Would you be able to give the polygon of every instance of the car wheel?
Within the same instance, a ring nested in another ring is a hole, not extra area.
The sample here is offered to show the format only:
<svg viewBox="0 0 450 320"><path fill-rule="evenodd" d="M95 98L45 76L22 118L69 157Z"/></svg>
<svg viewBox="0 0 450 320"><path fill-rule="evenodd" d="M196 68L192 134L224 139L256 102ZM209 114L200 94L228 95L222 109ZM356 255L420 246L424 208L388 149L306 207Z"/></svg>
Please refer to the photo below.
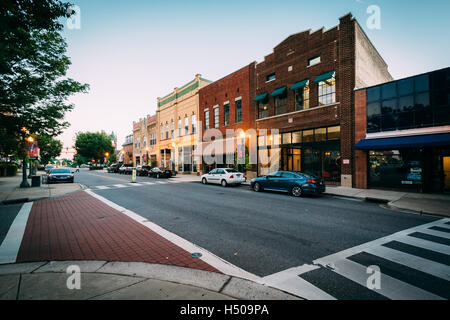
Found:
<svg viewBox="0 0 450 320"><path fill-rule="evenodd" d="M207 184L207 180L208 179L204 178L203 177L202 182L205 186Z"/></svg>
<svg viewBox="0 0 450 320"><path fill-rule="evenodd" d="M296 197L301 197L303 195L303 191L301 187L299 186L293 186L291 190L291 194Z"/></svg>
<svg viewBox="0 0 450 320"><path fill-rule="evenodd" d="M227 187L227 181L226 180L222 180L221 183L221 184L223 187Z"/></svg>
<svg viewBox="0 0 450 320"><path fill-rule="evenodd" d="M256 182L253 187L253 190L256 192L258 192L262 191L262 187L261 187L260 183Z"/></svg>

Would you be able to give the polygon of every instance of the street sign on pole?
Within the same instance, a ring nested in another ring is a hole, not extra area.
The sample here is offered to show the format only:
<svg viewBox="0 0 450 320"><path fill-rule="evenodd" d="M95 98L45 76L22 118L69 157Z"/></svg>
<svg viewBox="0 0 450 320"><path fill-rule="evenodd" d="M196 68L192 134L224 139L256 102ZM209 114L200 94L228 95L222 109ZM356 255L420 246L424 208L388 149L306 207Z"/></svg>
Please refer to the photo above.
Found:
<svg viewBox="0 0 450 320"><path fill-rule="evenodd" d="M136 169L133 169L132 172L132 181L130 182L135 183L136 181Z"/></svg>

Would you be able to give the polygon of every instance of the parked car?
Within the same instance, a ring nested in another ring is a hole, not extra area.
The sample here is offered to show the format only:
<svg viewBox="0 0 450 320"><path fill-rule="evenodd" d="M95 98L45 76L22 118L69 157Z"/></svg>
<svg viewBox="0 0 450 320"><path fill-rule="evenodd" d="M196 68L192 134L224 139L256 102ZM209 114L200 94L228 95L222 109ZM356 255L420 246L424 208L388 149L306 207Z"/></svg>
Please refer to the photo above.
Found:
<svg viewBox="0 0 450 320"><path fill-rule="evenodd" d="M47 176L47 183L49 184L57 182L68 182L73 183L74 181L74 175L69 168L53 168Z"/></svg>
<svg viewBox="0 0 450 320"><path fill-rule="evenodd" d="M133 165L131 164L124 164L118 169L118 173L121 174L126 174L131 173L131 168L133 168Z"/></svg>
<svg viewBox="0 0 450 320"><path fill-rule="evenodd" d="M278 171L265 176L256 178L251 180L251 188L257 192L265 190L287 192L296 197L299 197L305 194L310 194L319 195L325 191L325 186L323 180L319 177L303 173L290 171Z"/></svg>
<svg viewBox="0 0 450 320"><path fill-rule="evenodd" d="M51 164L47 164L45 167L45 172L48 174L54 167L55 169L55 165Z"/></svg>
<svg viewBox="0 0 450 320"><path fill-rule="evenodd" d="M120 166L121 168L121 164L113 164L107 168L107 172L112 173L118 173L119 171Z"/></svg>
<svg viewBox="0 0 450 320"><path fill-rule="evenodd" d="M139 176L148 176L149 171L151 170L151 166L144 165L142 166L137 166L136 168L138 177Z"/></svg>
<svg viewBox="0 0 450 320"><path fill-rule="evenodd" d="M174 174L172 170L156 167L150 170L148 174L149 177L153 177L158 179L161 178L169 178L173 176L174 176Z"/></svg>
<svg viewBox="0 0 450 320"><path fill-rule="evenodd" d="M229 168L218 168L213 170L206 174L202 175L202 183L205 184L209 183L220 184L224 187L228 185L236 184L238 185L246 181L244 174L240 172L235 169Z"/></svg>

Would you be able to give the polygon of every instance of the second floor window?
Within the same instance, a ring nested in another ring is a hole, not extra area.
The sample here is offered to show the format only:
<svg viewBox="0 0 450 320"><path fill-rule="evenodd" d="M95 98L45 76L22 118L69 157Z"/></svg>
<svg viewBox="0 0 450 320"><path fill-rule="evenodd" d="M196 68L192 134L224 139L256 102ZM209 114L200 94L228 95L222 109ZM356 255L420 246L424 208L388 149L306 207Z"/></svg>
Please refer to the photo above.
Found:
<svg viewBox="0 0 450 320"><path fill-rule="evenodd" d="M228 103L224 105L224 126L228 126L230 123L230 106Z"/></svg>
<svg viewBox="0 0 450 320"><path fill-rule="evenodd" d="M168 123L166 123L165 130L165 138L168 139L169 139L169 128Z"/></svg>
<svg viewBox="0 0 450 320"><path fill-rule="evenodd" d="M267 101L262 101L258 102L258 117L259 119L268 117L269 115L269 109Z"/></svg>
<svg viewBox="0 0 450 320"><path fill-rule="evenodd" d="M204 123L205 121L204 126L205 130L208 130L209 128L209 110L205 110L204 115Z"/></svg>
<svg viewBox="0 0 450 320"><path fill-rule="evenodd" d="M164 140L164 129L163 124L161 124L160 129L160 140Z"/></svg>
<svg viewBox="0 0 450 320"><path fill-rule="evenodd" d="M287 98L285 94L284 95L280 95L275 97L275 113L276 115L283 114L287 112L287 106L286 104Z"/></svg>
<svg viewBox="0 0 450 320"><path fill-rule="evenodd" d="M319 106L331 104L336 102L335 86L336 84L335 77L334 73L329 79L322 81L319 82L318 97Z"/></svg>
<svg viewBox="0 0 450 320"><path fill-rule="evenodd" d="M235 117L235 123L239 123L242 122L242 100L236 100L235 103L235 112L236 110Z"/></svg>
<svg viewBox="0 0 450 320"><path fill-rule="evenodd" d="M214 128L219 128L219 108L217 107L215 108L214 109Z"/></svg>
<svg viewBox="0 0 450 320"><path fill-rule="evenodd" d="M186 116L184 120L185 134L186 135L190 134L189 133L189 130L188 117Z"/></svg>
<svg viewBox="0 0 450 320"><path fill-rule="evenodd" d="M303 110L309 108L309 88L310 87L306 86L305 87L295 90L295 111Z"/></svg>
<svg viewBox="0 0 450 320"><path fill-rule="evenodd" d="M182 130L181 119L178 119L178 136L182 136Z"/></svg>
<svg viewBox="0 0 450 320"><path fill-rule="evenodd" d="M172 119L170 129L171 135L171 139L175 138L174 137L174 123Z"/></svg>
<svg viewBox="0 0 450 320"><path fill-rule="evenodd" d="M193 134L197 133L196 132L196 116L194 113L191 117L192 135Z"/></svg>

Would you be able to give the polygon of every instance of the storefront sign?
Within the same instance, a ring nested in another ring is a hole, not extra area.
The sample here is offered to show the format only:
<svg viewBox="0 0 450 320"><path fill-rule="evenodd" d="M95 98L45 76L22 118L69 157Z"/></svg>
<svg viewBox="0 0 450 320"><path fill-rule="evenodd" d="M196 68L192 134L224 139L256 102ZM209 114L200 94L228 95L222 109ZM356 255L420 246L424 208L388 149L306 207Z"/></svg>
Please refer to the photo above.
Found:
<svg viewBox="0 0 450 320"><path fill-rule="evenodd" d="M350 164L350 160L348 159L343 159L343 164L347 164L346 165Z"/></svg>

